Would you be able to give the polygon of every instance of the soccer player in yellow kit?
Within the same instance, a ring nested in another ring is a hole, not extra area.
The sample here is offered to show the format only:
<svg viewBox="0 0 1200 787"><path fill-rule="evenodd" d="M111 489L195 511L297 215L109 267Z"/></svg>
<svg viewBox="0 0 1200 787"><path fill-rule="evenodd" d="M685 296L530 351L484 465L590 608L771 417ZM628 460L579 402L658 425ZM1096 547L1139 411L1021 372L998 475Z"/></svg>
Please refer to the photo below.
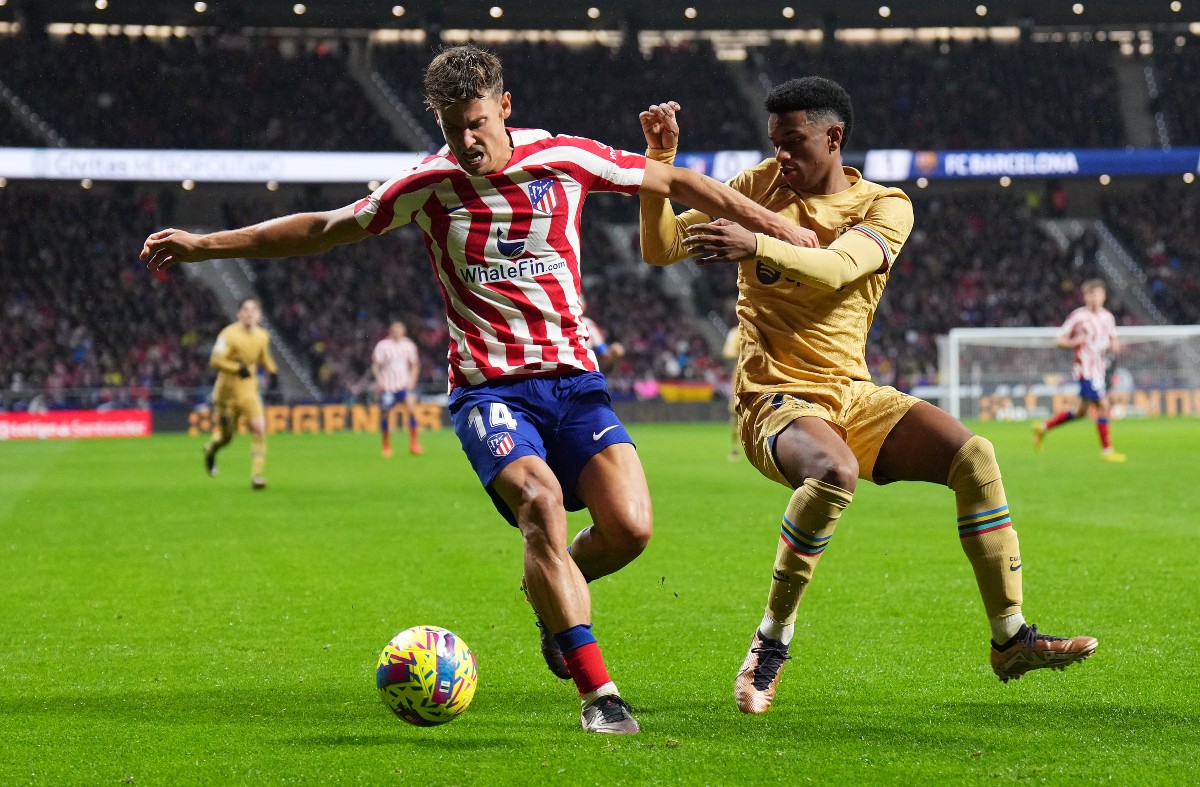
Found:
<svg viewBox="0 0 1200 787"><path fill-rule="evenodd" d="M219 371L213 390L213 403L217 418L211 438L204 447L205 466L210 475L217 475L216 453L233 439L241 419L247 420L251 435L251 485L254 490L265 489L266 483L263 477L266 449L266 428L257 372L260 366L271 375L278 371L269 349L269 334L261 326L262 311L259 302L253 298L246 298L239 304L238 320L222 330L213 346L210 365Z"/></svg>
<svg viewBox="0 0 1200 787"><path fill-rule="evenodd" d="M812 232L813 249L789 245L693 210L675 217L667 200L641 194L641 227L644 258L661 266L694 254L701 261L739 263L737 310L743 342L735 383L741 438L747 457L763 475L794 490L784 513L766 611L735 681L735 700L744 713L768 711L789 651L799 601L861 477L880 484L906 480L944 484L954 491L960 542L973 568L991 629L991 667L1003 682L1042 667L1060 668L1088 657L1098 645L1093 637L1053 638L1026 624L1022 612L1022 562L992 445L942 410L891 388L873 385L864 360L867 334L894 260L913 227L912 205L904 192L865 181L856 170L842 165L841 152L854 122L850 97L839 84L817 76L779 84L767 97L768 133L776 155L732 179L733 188ZM672 162L678 141L677 104L671 101L640 114L651 158Z"/></svg>

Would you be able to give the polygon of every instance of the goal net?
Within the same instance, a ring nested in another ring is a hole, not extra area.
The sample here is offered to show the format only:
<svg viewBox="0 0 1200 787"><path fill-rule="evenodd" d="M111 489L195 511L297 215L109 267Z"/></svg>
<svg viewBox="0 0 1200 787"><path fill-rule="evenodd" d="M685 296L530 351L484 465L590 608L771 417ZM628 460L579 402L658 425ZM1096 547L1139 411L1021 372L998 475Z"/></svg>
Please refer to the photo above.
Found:
<svg viewBox="0 0 1200 787"><path fill-rule="evenodd" d="M940 338L942 404L954 417L993 420L1039 419L1072 406L1079 389L1071 374L1073 351L1056 347L1057 328L959 328ZM1114 417L1200 415L1200 325L1118 327L1121 352L1113 355L1109 391Z"/></svg>

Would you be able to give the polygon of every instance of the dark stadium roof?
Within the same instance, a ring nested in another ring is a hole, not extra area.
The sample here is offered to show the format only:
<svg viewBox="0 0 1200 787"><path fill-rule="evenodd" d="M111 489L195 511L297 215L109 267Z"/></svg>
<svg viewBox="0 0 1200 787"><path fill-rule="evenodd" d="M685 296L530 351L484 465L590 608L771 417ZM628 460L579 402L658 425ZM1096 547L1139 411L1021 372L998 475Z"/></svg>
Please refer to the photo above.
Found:
<svg viewBox="0 0 1200 787"><path fill-rule="evenodd" d="M28 23L71 22L125 24L217 25L226 27L419 28L431 24L446 28L582 29L587 28L696 29L862 27L994 26L1024 23L1054 27L1179 24L1200 20L1200 0L1180 0L1181 12L1171 11L1171 0L740 0L410 0L207 0L204 14L194 10L195 0L0 0L0 22L20 19ZM488 12L493 5L503 7L503 15L497 19ZM292 7L302 1L306 11L298 16ZM597 20L588 17L590 6L600 10ZM882 18L879 7L890 6L890 16ZM978 16L976 6L987 6L986 16ZM403 6L404 14L396 17L392 7ZM790 19L783 16L785 6L794 9ZM695 8L694 19L684 15L688 7ZM1072 10L1078 4L1084 7L1081 15Z"/></svg>

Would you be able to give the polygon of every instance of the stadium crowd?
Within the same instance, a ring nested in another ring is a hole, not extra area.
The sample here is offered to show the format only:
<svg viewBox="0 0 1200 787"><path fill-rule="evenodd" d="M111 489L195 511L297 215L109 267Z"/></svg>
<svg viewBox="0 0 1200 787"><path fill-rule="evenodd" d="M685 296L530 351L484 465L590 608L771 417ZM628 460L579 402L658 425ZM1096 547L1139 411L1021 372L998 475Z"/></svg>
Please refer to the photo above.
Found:
<svg viewBox="0 0 1200 787"><path fill-rule="evenodd" d="M1194 44L1181 46L1159 46L1155 48L1154 64L1157 71L1159 96L1153 106L1164 113L1171 144L1175 146L1200 145L1200 115L1195 111L1200 102L1200 49Z"/></svg>
<svg viewBox="0 0 1200 787"><path fill-rule="evenodd" d="M754 63L775 83L800 75L812 74L830 77L844 85L853 97L856 119L849 150L877 148L944 149L1092 147L1116 147L1124 142L1112 59L1114 48L1097 43L1087 45L969 41L934 44L858 45L832 44L820 48L773 44L753 54Z"/></svg>
<svg viewBox="0 0 1200 787"><path fill-rule="evenodd" d="M125 189L85 192L11 183L0 193L0 313L0 407L59 407L69 404L92 406L148 401L152 398L187 400L195 387L212 384L207 358L214 336L229 321L220 314L212 294L180 275L150 276L136 258L144 238L160 224L154 197Z"/></svg>
<svg viewBox="0 0 1200 787"><path fill-rule="evenodd" d="M142 37L73 35L40 37L4 36L0 48L0 76L73 147L326 150L388 150L397 147L392 132L350 77L342 60L323 47L301 48L275 38L234 35L156 39ZM0 145L17 145L6 126L0 124Z"/></svg>
<svg viewBox="0 0 1200 787"><path fill-rule="evenodd" d="M1103 217L1129 251L1134 254L1147 277L1154 302L1173 324L1200 324L1200 212L1200 197L1195 186L1168 186L1157 182L1131 198L1129 195L1111 196L1102 201Z"/></svg>
<svg viewBox="0 0 1200 787"><path fill-rule="evenodd" d="M620 148L641 149L636 112L651 102L680 100L690 120L687 143L694 150L763 149L766 143L763 123L745 121L761 115L756 85L806 73L837 77L854 96L858 120L851 150L875 147L944 148L1118 146L1124 142L1110 44L962 42L807 46L778 43L751 49L745 62L719 60L709 42L693 41L643 51L599 45L571 47L549 42L492 45L505 61L507 85L514 95L513 125L592 137ZM0 75L73 146L247 149L380 150L398 146L388 127L347 72L346 62L325 44L304 45L274 37L217 34L166 39L85 36L4 37L0 52ZM373 63L435 141L442 137L421 98L421 75L434 47L398 42L373 46ZM1196 138L1192 123L1197 58L1188 49L1163 61L1164 78L1171 86L1181 138ZM0 144L17 144L18 129L0 123ZM170 112L149 112L164 96L172 96Z"/></svg>
<svg viewBox="0 0 1200 787"><path fill-rule="evenodd" d="M640 150L644 145L636 114L644 107L670 98L680 101L693 117L705 119L689 142L696 150L759 149L764 145L764 130L746 123L740 108L747 104L726 62L718 60L708 42L693 42L685 46L656 48L646 57L641 52L596 45L579 48L547 43L527 43L492 46L504 63L506 88L513 94L512 126L545 129L553 133L589 137L620 148ZM376 49L376 62L391 84L403 92L410 106L421 108L419 76L431 53L427 47L395 45ZM442 138L430 112L421 113L433 139Z"/></svg>
<svg viewBox="0 0 1200 787"><path fill-rule="evenodd" d="M92 400L144 400L152 394L180 400L202 396L212 377L206 359L213 337L226 322L208 291L179 272L153 277L135 259L145 234L163 224L161 200L126 188L68 192L12 183L0 191L0 214L20 220L0 222L0 347L0 385L10 401L26 401L38 391L52 404L63 403L73 388L93 389ZM1064 250L1041 230L1023 199L990 191L914 195L917 225L894 269L869 337L868 361L878 381L906 388L937 381L937 336L956 326L1057 325L1079 301L1078 284L1099 274L1095 258L1098 241L1088 232ZM447 335L440 296L418 232L406 227L382 237L310 257L254 265L255 283L269 321L305 360L326 401L342 401L366 396L370 392L369 355L391 319L405 319L422 352L421 386L428 391L444 390ZM652 394L657 382L683 380L723 385L727 372L718 344L691 323L665 271L629 262L637 250L613 248L617 236L585 222L584 277L589 316L602 326L608 340L621 342L627 354L606 368L616 397ZM1180 323L1199 320L1196 202L1193 191L1150 189L1142 200L1122 199L1120 211L1108 207L1108 220L1132 249L1144 250L1146 269L1159 304ZM697 305L731 323L736 287L735 266L703 267L693 286ZM225 203L224 226L239 226L283 213L312 208L299 197ZM1108 304L1123 325L1134 321L1115 293Z"/></svg>

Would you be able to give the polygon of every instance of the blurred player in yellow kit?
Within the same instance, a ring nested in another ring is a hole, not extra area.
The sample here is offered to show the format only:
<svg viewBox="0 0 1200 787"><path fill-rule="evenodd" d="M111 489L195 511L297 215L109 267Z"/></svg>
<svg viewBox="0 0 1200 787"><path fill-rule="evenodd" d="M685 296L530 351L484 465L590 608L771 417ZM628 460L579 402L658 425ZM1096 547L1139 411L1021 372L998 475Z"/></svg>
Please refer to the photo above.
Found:
<svg viewBox="0 0 1200 787"><path fill-rule="evenodd" d="M260 367L273 376L278 370L269 350L269 334L261 326L262 311L259 302L252 297L240 302L237 321L222 329L213 347L209 364L219 372L213 390L213 404L217 418L211 438L204 447L205 466L210 475L217 475L216 453L232 440L241 420L245 418L251 433L251 485L254 490L265 489L266 483L263 477L266 449L266 431L263 407L259 388L258 371Z"/></svg>
<svg viewBox="0 0 1200 787"><path fill-rule="evenodd" d="M1022 561L992 445L942 410L892 388L873 385L865 361L866 338L893 262L913 227L913 206L902 191L868 182L856 170L842 165L842 148L854 124L850 97L839 84L817 76L776 85L766 99L767 129L776 156L734 177L730 186L809 231L803 247L784 243L692 209L676 218L667 200L641 194L643 254L647 261L664 266L694 254L702 263L737 262L742 345L734 389L746 456L763 475L794 490L784 513L766 611L735 681L735 701L744 713L762 713L770 708L789 650L799 601L844 509L850 504L859 477L881 484L908 479L946 485L955 493L959 540L972 566L991 627L991 668L1003 682L1042 667L1060 668L1090 656L1098 643L1091 637L1060 638L1041 634L1022 617ZM678 143L677 103L652 106L640 116L651 158L671 163Z"/></svg>

